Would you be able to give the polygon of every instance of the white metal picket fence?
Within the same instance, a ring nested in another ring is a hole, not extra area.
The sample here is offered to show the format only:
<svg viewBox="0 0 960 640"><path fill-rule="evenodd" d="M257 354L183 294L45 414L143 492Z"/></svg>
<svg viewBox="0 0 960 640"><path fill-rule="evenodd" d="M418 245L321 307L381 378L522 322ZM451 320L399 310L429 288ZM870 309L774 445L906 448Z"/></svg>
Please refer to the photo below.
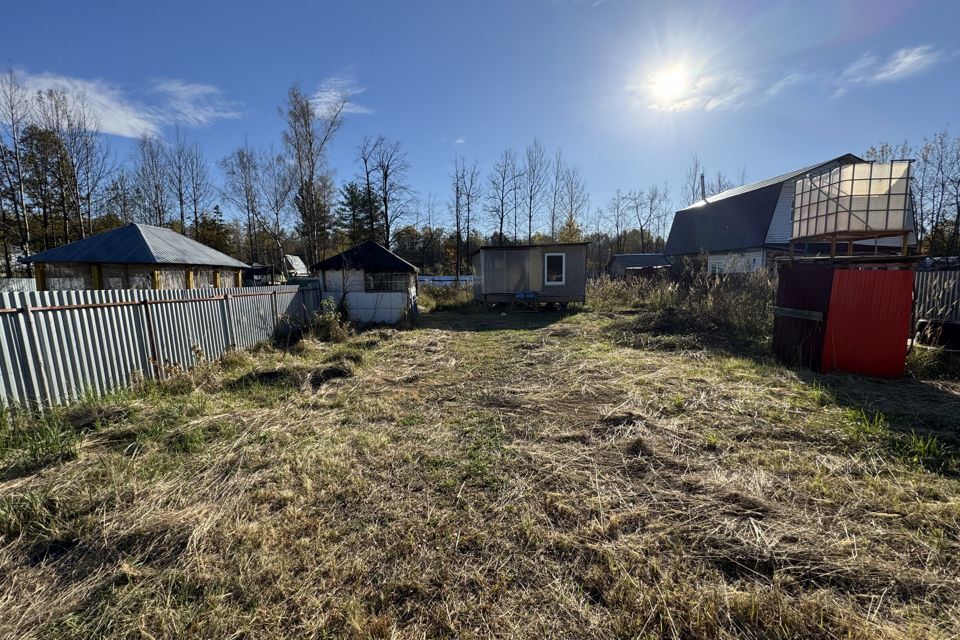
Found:
<svg viewBox="0 0 960 640"><path fill-rule="evenodd" d="M208 359L219 357L230 349L246 349L271 338L281 323L289 319L307 320L318 307L320 295L292 286L221 289L153 291L133 290L0 293L0 405L53 405L69 402L90 393L100 395L128 386L137 374L149 379L161 377L172 367L188 369L195 365L200 351Z"/></svg>

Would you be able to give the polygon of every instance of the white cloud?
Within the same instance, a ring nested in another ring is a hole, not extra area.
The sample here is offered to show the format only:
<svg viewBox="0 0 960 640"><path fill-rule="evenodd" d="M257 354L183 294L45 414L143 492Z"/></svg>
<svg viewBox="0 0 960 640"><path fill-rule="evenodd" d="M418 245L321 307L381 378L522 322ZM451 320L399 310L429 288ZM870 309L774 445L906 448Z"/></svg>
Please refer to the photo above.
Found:
<svg viewBox="0 0 960 640"><path fill-rule="evenodd" d="M237 104L224 99L220 90L212 85L191 83L175 79L166 79L153 82L151 88L139 97L135 97L117 85L101 79L82 79L49 72L36 74L18 71L26 87L32 91L63 90L72 95L82 94L99 117L101 132L122 137L134 138L146 135L158 135L164 126L177 123L193 126L206 126L220 119L241 117Z"/></svg>
<svg viewBox="0 0 960 640"><path fill-rule="evenodd" d="M467 143L465 137L458 137L454 142L455 144L460 145Z"/></svg>
<svg viewBox="0 0 960 640"><path fill-rule="evenodd" d="M166 107L164 117L172 121L194 126L206 126L219 119L236 119L242 116L236 104L224 98L220 89L208 84L192 83L175 79L164 79L154 82L153 91L163 96Z"/></svg>
<svg viewBox="0 0 960 640"><path fill-rule="evenodd" d="M69 77L53 73L30 74L20 73L26 87L34 92L61 89L71 94L82 93L99 116L101 130L106 133L124 137L138 137L144 135L156 135L159 131L160 123L154 110L130 99L119 87L102 80L89 80Z"/></svg>
<svg viewBox="0 0 960 640"><path fill-rule="evenodd" d="M914 47L901 48L890 55L886 60L882 61L871 53L866 53L843 70L834 84L833 97L839 97L855 86L876 84L897 81L918 74L941 60L944 56L931 45L921 45Z"/></svg>
<svg viewBox="0 0 960 640"><path fill-rule="evenodd" d="M920 72L934 64L940 60L941 54L930 45L924 45L916 47L900 49L890 56L886 63L875 73L874 80L878 82L895 81Z"/></svg>
<svg viewBox="0 0 960 640"><path fill-rule="evenodd" d="M770 99L785 90L796 85L809 81L811 78L809 75L797 72L793 72L785 76L768 87L763 96Z"/></svg>
<svg viewBox="0 0 960 640"><path fill-rule="evenodd" d="M313 94L312 100L319 110L328 110L344 99L348 100L343 110L346 113L361 114L372 114L373 110L356 102L353 97L366 92L366 87L359 86L351 70L345 70L324 80Z"/></svg>

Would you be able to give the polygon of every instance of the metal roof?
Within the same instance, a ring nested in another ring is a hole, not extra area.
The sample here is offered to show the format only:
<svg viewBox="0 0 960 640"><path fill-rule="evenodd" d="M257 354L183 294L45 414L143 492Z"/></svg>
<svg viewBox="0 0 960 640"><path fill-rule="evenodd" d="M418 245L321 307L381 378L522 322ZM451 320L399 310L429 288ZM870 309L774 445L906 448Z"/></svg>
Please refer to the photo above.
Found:
<svg viewBox="0 0 960 640"><path fill-rule="evenodd" d="M246 264L170 229L142 224L129 224L84 239L29 256L23 262L50 263L162 264L248 268Z"/></svg>
<svg viewBox="0 0 960 640"><path fill-rule="evenodd" d="M702 250L709 252L732 251L763 246L784 183L795 180L816 169L834 163L862 162L861 158L850 153L771 178L725 191L710 197L676 213L664 251L665 256L695 254Z"/></svg>
<svg viewBox="0 0 960 640"><path fill-rule="evenodd" d="M419 271L416 267L379 244L372 240L368 240L348 250L324 260L314 265L314 271L333 271L347 269L361 269L366 272L377 273L418 273Z"/></svg>
<svg viewBox="0 0 960 640"><path fill-rule="evenodd" d="M615 263L625 268L665 266L670 266L670 264L663 254L657 253L638 253L636 254L615 254L611 260L610 267L612 268Z"/></svg>
<svg viewBox="0 0 960 640"><path fill-rule="evenodd" d="M284 258L289 268L289 270L299 274L308 274L309 270L301 257L296 255L285 254Z"/></svg>

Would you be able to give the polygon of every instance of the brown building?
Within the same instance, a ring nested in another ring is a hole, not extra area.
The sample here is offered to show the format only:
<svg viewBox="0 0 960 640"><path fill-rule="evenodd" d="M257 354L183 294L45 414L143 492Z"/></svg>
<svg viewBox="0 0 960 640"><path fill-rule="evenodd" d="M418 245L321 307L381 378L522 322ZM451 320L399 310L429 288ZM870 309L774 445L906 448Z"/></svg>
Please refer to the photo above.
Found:
<svg viewBox="0 0 960 640"><path fill-rule="evenodd" d="M98 234L85 239L32 255L22 261L35 264L37 290L136 289L177 289L216 288L242 286L242 271L247 265L231 257L169 229L141 224L130 224Z"/></svg>

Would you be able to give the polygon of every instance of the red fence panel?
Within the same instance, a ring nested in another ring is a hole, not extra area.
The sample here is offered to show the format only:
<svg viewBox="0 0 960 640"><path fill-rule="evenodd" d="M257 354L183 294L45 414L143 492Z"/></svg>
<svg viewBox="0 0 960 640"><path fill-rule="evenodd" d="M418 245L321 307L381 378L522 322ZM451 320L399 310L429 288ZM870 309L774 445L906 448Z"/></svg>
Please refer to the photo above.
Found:
<svg viewBox="0 0 960 640"><path fill-rule="evenodd" d="M912 270L858 270L836 269L834 277L824 342L821 372L838 371L890 378L903 376L911 321L914 274Z"/></svg>

